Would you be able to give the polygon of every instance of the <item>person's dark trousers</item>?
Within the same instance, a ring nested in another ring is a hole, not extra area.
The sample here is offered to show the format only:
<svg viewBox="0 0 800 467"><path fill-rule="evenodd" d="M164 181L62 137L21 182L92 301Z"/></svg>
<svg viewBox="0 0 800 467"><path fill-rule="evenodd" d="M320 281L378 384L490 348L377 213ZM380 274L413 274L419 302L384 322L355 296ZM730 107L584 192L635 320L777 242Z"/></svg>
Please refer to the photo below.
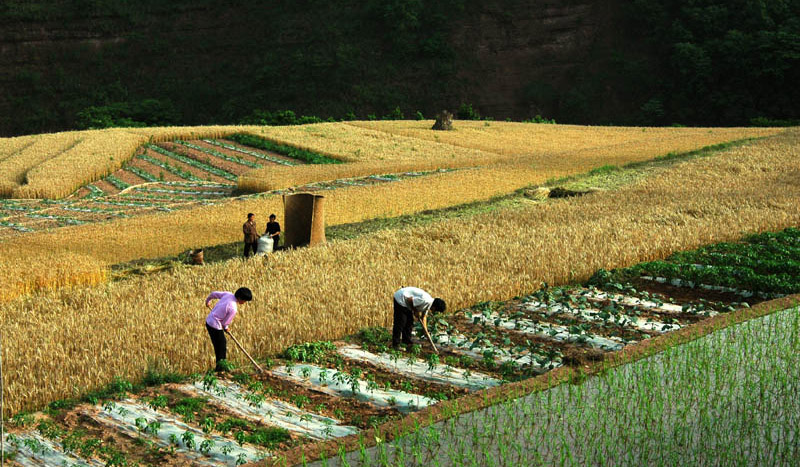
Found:
<svg viewBox="0 0 800 467"><path fill-rule="evenodd" d="M246 258L250 256L251 256L257 252L257 242L251 242L253 243L245 242L244 245L244 257Z"/></svg>
<svg viewBox="0 0 800 467"><path fill-rule="evenodd" d="M273 251L277 251L281 248L278 245L280 238L279 234L278 236L272 237L273 239Z"/></svg>
<svg viewBox="0 0 800 467"><path fill-rule="evenodd" d="M224 369L220 365L221 361L226 359L226 355L227 343L224 330L215 329L206 323L206 327L210 337L214 349L216 361L216 371L220 371Z"/></svg>
<svg viewBox="0 0 800 467"><path fill-rule="evenodd" d="M413 323L413 315L411 310L397 303L397 301L393 299L394 310L392 338L392 345L396 347L400 344L402 336L402 343L409 345L412 344L411 338Z"/></svg>

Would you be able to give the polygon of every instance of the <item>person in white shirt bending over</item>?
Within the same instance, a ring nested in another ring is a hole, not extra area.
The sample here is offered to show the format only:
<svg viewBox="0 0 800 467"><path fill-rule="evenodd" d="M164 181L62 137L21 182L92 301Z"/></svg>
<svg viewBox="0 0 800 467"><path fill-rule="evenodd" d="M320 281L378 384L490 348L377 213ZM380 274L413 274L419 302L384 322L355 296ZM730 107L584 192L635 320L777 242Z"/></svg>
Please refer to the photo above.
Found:
<svg viewBox="0 0 800 467"><path fill-rule="evenodd" d="M423 331L433 347L434 351L438 352L427 329L427 316L429 312L445 312L446 304L442 298L433 298L428 292L416 287L403 287L395 292L393 296L394 314L393 319L392 346L396 348L402 343L408 346L413 344L411 338L413 323L415 318L422 322Z"/></svg>

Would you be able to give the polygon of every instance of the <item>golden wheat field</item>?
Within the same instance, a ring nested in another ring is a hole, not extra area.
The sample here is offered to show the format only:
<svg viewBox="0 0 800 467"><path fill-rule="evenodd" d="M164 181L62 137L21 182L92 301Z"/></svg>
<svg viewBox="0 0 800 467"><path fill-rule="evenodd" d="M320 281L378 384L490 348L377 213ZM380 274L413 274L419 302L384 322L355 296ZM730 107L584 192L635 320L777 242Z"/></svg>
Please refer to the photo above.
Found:
<svg viewBox="0 0 800 467"><path fill-rule="evenodd" d="M356 162L339 165L308 165L253 170L239 179L251 192L313 181L397 171L479 166L383 185L342 189L326 194L329 225L348 223L383 216L393 216L483 200L552 178L584 172L596 167L650 159L671 152L686 151L725 141L776 133L774 129L685 129L600 128L491 122L490 133L474 122L457 122L466 132L483 133L484 141L473 135L473 144L516 156L502 155L387 133L399 125L419 127L420 123L376 122L369 125L387 130L363 129L353 124L332 123L293 127L187 127L108 130L42 135L58 153L27 172L31 183L14 188L16 193L53 190L64 191L114 168L144 140L166 141L178 138L217 137L240 130ZM214 206L201 206L187 211L154 214L102 224L85 225L23 235L0 242L0 257L11 263L22 257L28 266L19 273L0 276L0 301L44 286L102 281L105 266L136 259L173 255L189 249L238 240L244 212L281 212L281 198L273 197L250 199L237 199ZM526 128L539 143L533 144L519 135ZM547 152L559 142L573 151ZM81 264L72 281L68 272L71 264ZM81 152L87 144L95 145L96 152ZM23 152L43 146L41 142L23 148ZM506 149L492 146L501 144L507 136ZM115 149L119 157L108 156ZM87 274L90 263L94 272Z"/></svg>
<svg viewBox="0 0 800 467"><path fill-rule="evenodd" d="M148 141L160 142L178 139L216 138L238 132L245 132L265 137L280 143L318 152L350 163L343 166L305 166L255 170L241 179L240 188L251 191L263 191L336 178L439 168L455 168L506 163L523 163L540 164L580 151L614 153L617 161L635 160L639 157L648 158L672 151L683 151L730 140L774 134L775 129L733 128L729 129L586 127L562 125L545 125L504 122L458 122L457 131L441 133L429 130L430 122L375 122L327 123L285 127L232 126L133 128L80 131L0 139L0 196L19 198L63 198L83 185L110 173L132 158L137 148Z"/></svg>
<svg viewBox="0 0 800 467"><path fill-rule="evenodd" d="M776 129L760 128L682 128L589 126L534 124L514 122L458 121L453 131L441 132L430 131L433 121L369 121L347 122L351 125L396 135L466 147L492 153L508 155L534 155L566 153L584 149L604 147L611 148L621 145L634 144L644 149L652 143L672 139L729 141L747 136L765 136L775 134Z"/></svg>
<svg viewBox="0 0 800 467"><path fill-rule="evenodd" d="M389 297L399 284L414 284L443 296L453 309L485 300L501 300L535 290L543 280L554 285L586 278L599 267L613 268L662 257L672 252L712 242L737 239L745 233L796 226L800 221L800 131L790 130L779 135L724 151L712 157L687 161L618 190L503 209L465 219L443 220L423 228L387 230L352 241L339 241L270 257L269 262L233 260L200 268L181 268L169 273L106 284L44 290L0 304L5 346L6 413L36 406L104 384L114 376L141 377L149 359L166 363L173 369L185 372L204 370L213 362L202 326L205 310L202 302L208 291L250 286L255 296L232 327L244 346L263 356L302 341L336 338L369 325L386 325L390 322ZM466 192L472 183L495 183L507 190L519 183L512 174L496 167L495 178L482 178L482 170L441 173L441 185L418 179L406 186L398 184L380 194L364 187L332 193L328 209L333 223L374 205L388 213L413 211L425 203L436 205L449 189ZM143 235L167 216L126 228L133 235ZM231 224L238 230L242 217L233 214ZM569 170L580 170L564 156ZM522 179L535 180L533 168ZM90 241L89 232L75 243ZM425 182L439 188L424 191ZM395 206L394 189L402 201Z"/></svg>
<svg viewBox="0 0 800 467"><path fill-rule="evenodd" d="M511 164L518 166L531 166L541 170L562 171L566 174L582 172L589 166L595 167L606 164L621 164L649 159L672 152L682 152L737 139L768 136L776 133L776 129L740 128L674 128L596 127L498 122L484 122L458 121L455 131L443 132L429 130L433 122L401 121L329 123L296 127L268 127L255 134L352 162L344 165L287 167L253 170L239 178L239 187L245 191L267 191L323 180L416 170L425 170Z"/></svg>

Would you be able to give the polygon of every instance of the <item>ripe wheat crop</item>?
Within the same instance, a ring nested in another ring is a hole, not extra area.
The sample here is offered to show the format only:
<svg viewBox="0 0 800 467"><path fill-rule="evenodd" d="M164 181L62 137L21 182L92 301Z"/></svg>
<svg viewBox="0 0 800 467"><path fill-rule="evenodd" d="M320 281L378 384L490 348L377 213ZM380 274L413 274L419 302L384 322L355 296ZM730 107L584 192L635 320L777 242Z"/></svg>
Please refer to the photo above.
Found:
<svg viewBox="0 0 800 467"><path fill-rule="evenodd" d="M140 377L149 359L166 362L174 369L187 372L208 369L214 360L202 323L206 312L202 302L208 291L250 286L256 298L239 314L232 328L245 347L260 355L277 352L289 345L310 340L333 339L369 325L389 325L391 293L400 285L417 285L445 298L453 309L487 300L504 300L536 289L543 280L553 285L588 278L598 267L613 268L664 257L671 253L714 242L735 240L748 233L800 225L800 175L797 162L800 158L800 131L793 131L727 151L717 156L684 162L622 189L571 199L503 209L464 219L452 219L421 227L380 232L354 241L340 241L270 257L267 262L233 260L200 268L182 268L171 273L97 286L44 291L0 305L0 317L6 337L6 395L8 414L106 383L114 376Z"/></svg>
<svg viewBox="0 0 800 467"><path fill-rule="evenodd" d="M607 163L619 163L652 158L671 151L693 149L719 141L719 137L707 131L691 136L678 132L667 138L653 134L653 142L598 147L551 155L518 156L492 166L438 174L382 185L341 189L326 193L327 224L331 225L354 222L382 216L393 216L488 199L531 184L542 183L549 178L581 173ZM92 258L100 263L108 265L137 259L173 255L189 249L239 240L243 213L258 212L262 219L267 213L283 211L280 197L234 200L214 206L205 206L174 213L160 213L116 221L112 224L96 224L72 227L20 236L0 242L0 256L22 257L29 251L50 251L53 262L62 262L56 258L61 250ZM39 261L35 255L29 262L31 267L13 280L33 284L51 282L37 278L47 270L48 261ZM341 174L337 170L353 170L348 165L375 164L376 169L387 160L375 163L367 162L339 165L290 167L308 169L314 178ZM408 149L398 164L407 164L411 167L437 168L438 161L415 161L408 159L414 151ZM185 128L167 129L153 137L171 140L178 131L192 131ZM205 128L205 135L215 135L229 131L229 127ZM739 137L751 134L746 131L726 133L728 137ZM304 132L301 127L290 129L295 136ZM336 131L346 132L348 125L337 125ZM332 137L333 133L313 133L323 141L322 134ZM82 274L76 274L76 281L81 281ZM584 139L588 139L591 133L584 133ZM279 128L283 135L288 129Z"/></svg>
<svg viewBox="0 0 800 467"><path fill-rule="evenodd" d="M23 136L0 139L3 142L0 145L0 162L9 157L17 154L35 142L37 138L37 135L31 135L29 136Z"/></svg>
<svg viewBox="0 0 800 467"><path fill-rule="evenodd" d="M46 134L29 137L29 143L16 149L16 137L9 145L10 150L7 156L0 161L0 197L11 197L16 189L26 181L26 173L33 167L51 158L56 157L71 148L76 146L82 140L83 136L80 132L67 132L65 133ZM6 148L6 139L0 139L0 147Z"/></svg>

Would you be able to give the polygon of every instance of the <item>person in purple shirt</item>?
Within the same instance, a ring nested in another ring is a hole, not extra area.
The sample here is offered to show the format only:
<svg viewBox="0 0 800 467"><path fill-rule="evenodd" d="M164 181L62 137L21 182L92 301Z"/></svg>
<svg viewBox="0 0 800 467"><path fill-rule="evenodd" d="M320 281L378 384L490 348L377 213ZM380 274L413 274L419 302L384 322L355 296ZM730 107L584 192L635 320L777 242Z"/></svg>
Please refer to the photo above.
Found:
<svg viewBox="0 0 800 467"><path fill-rule="evenodd" d="M205 306L211 310L206 319L206 328L209 334L214 349L216 361L215 371L219 372L225 370L220 361L226 360L227 348L227 341L225 335L230 325L238 310L238 306L243 304L252 300L252 292L247 288L243 287L238 289L235 293L214 291L209 294L205 301ZM215 299L219 300L212 308L210 302Z"/></svg>

